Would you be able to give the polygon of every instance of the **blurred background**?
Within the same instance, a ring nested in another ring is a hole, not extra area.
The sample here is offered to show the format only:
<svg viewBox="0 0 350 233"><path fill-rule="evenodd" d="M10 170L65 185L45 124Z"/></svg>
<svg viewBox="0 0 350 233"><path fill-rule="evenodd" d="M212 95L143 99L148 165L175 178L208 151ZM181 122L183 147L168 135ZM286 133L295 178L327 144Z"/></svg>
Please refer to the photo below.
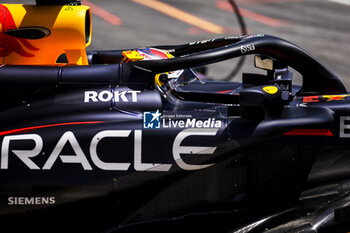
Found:
<svg viewBox="0 0 350 233"><path fill-rule="evenodd" d="M90 6L93 14L93 43L87 50L127 49L160 45L181 44L199 40L224 37L232 35L241 35L244 31L250 34L260 33L272 35L286 39L302 47L342 79L347 88L350 89L350 0L202 0L82 0L83 4ZM208 74L210 78L221 80L225 78L235 81L240 81L242 72L252 72L253 61L250 57L244 63L240 72L232 77L227 77L237 65L236 59L208 66ZM7 3L34 3L34 0L8 0Z"/></svg>

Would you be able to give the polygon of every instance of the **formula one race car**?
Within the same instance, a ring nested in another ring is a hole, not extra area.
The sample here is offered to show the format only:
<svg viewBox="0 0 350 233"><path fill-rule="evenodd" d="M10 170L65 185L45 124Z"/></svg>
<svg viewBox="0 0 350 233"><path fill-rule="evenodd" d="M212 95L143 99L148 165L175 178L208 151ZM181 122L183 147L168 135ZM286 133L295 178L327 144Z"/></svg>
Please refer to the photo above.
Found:
<svg viewBox="0 0 350 233"><path fill-rule="evenodd" d="M344 232L350 230L350 96L341 82L334 74L296 45L276 37L260 34L205 40L182 45L159 46L137 49L85 52L91 40L91 17L89 8L70 1L55 1L63 5L42 5L50 1L37 1L37 5L0 5L2 65L0 69L1 122L0 129L0 226L3 232L57 232L201 232ZM265 70L265 74L243 74L243 82L208 81L193 68L245 55L254 55L255 67ZM294 85L289 67L294 68L303 78L302 86Z"/></svg>

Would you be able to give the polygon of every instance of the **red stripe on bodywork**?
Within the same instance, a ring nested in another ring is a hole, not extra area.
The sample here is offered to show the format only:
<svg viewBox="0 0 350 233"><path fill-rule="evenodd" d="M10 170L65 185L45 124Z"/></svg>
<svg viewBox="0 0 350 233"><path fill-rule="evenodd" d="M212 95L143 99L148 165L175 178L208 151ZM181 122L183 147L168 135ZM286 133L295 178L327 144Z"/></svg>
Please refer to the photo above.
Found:
<svg viewBox="0 0 350 233"><path fill-rule="evenodd" d="M216 93L223 93L221 94L233 92L233 90L228 90L224 91L219 91Z"/></svg>
<svg viewBox="0 0 350 233"><path fill-rule="evenodd" d="M74 125L90 124L94 124L103 123L103 121L88 121L86 122L73 122L61 123L45 125L38 126L28 127L17 129L9 130L0 132L0 136L17 133L28 131L36 130L37 129L53 127L59 126Z"/></svg>
<svg viewBox="0 0 350 233"><path fill-rule="evenodd" d="M328 129L294 129L284 134L284 136L334 136L332 132Z"/></svg>

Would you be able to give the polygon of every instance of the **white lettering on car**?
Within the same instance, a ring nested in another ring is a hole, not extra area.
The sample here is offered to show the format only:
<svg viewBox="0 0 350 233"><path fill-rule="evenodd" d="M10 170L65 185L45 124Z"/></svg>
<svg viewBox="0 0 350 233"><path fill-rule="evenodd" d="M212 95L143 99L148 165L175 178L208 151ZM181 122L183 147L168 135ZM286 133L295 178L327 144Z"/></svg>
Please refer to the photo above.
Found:
<svg viewBox="0 0 350 233"><path fill-rule="evenodd" d="M43 154L42 152L44 144L43 138L37 134L9 135L4 137L1 146L1 170L11 169L10 162L14 156L9 156L13 154L25 164L30 170L49 170L54 169L54 164L58 162L58 157L63 164L79 164L85 171L93 170L93 165L102 170L125 171L131 167L131 162L104 162L99 156L97 148L100 142L105 138L128 138L132 132L134 132L133 145L130 149L133 149L133 163L135 171L151 171L166 172L170 170L173 164L150 163L143 162L142 149L142 130L104 130L96 134L92 139L89 146L90 163L88 159L73 132L67 131L61 136L42 168L31 159ZM198 146L181 146L182 142L187 138L193 136L216 136L218 129L197 129L189 128L181 131L176 137L173 143L172 150L172 155L175 162L181 169L188 170L194 170L203 169L214 164L199 165L189 164L182 159L181 154L190 154L195 155L210 154L214 154L216 147ZM34 148L26 149L15 149L16 144L11 144L11 141L29 140L34 142ZM73 153L69 155L62 154L63 149L68 145L73 149ZM111 151L110 157L118 158L118 147L115 151Z"/></svg>
<svg viewBox="0 0 350 233"><path fill-rule="evenodd" d="M247 52L252 51L256 50L255 49L255 45L253 44L250 44L246 45L241 45L240 49L241 47L241 53L244 54Z"/></svg>
<svg viewBox="0 0 350 233"><path fill-rule="evenodd" d="M52 197L8 197L8 205L52 205L56 203L55 197L51 196Z"/></svg>
<svg viewBox="0 0 350 233"><path fill-rule="evenodd" d="M186 170L197 170L206 168L211 166L214 164L197 165L189 164L185 162L182 158L180 154L212 154L216 151L216 147L211 147L189 146L181 146L182 141L191 136L215 136L218 130L219 129L205 129L207 130L190 128L182 131L178 134L174 141L173 148L173 153L174 159L178 166L183 169Z"/></svg>
<svg viewBox="0 0 350 233"><path fill-rule="evenodd" d="M140 91L135 91L131 90L125 91L113 91L105 90L100 92L92 91L85 91L84 96L84 103L95 102L108 102L114 100L114 102L137 102L138 100L138 94L142 92Z"/></svg>
<svg viewBox="0 0 350 233"><path fill-rule="evenodd" d="M26 134L28 135L23 135L5 136L2 143L1 156L1 169L8 169L9 151L10 143L11 141L22 140L30 140L35 142L35 146L33 149L29 150L11 150L18 158L32 170L34 170L41 169L29 158L32 158L38 155L41 151L43 147L43 141L41 137L39 135L35 134Z"/></svg>

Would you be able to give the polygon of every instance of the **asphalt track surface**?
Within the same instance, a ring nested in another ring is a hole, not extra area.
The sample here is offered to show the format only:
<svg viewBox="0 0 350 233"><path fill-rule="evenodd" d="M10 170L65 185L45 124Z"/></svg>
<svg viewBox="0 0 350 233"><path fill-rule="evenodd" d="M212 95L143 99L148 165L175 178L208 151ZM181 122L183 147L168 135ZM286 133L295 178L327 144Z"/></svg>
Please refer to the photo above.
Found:
<svg viewBox="0 0 350 233"><path fill-rule="evenodd" d="M227 0L83 0L83 4L89 5L92 9L93 15L93 44L87 49L92 50L125 49L166 44L180 44L204 39L225 37L229 35L237 35L241 34L237 19ZM350 0L236 0L246 24L249 33L260 33L272 35L286 39L298 45L306 50L335 73L341 79L349 90L350 88ZM237 61L232 60L209 66L208 73L212 79L223 79L234 67ZM252 72L252 57L245 62L242 71ZM241 77L240 73L231 80L239 81ZM34 0L25 0L20 3L34 3ZM7 3L18 3L18 1L8 0Z"/></svg>

